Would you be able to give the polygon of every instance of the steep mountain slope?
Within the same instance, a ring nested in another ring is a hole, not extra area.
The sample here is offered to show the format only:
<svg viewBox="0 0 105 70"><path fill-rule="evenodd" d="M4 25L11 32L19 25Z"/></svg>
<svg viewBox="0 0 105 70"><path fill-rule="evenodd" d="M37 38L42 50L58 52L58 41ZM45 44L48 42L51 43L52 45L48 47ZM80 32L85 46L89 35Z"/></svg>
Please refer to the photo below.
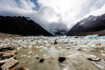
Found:
<svg viewBox="0 0 105 70"><path fill-rule="evenodd" d="M16 17L4 16L0 16L0 32L5 33L13 34L24 35L29 36L27 35L37 36L41 35L48 36L53 36L49 33L38 24L31 20L29 19L31 18L22 17L18 16L20 17Z"/></svg>
<svg viewBox="0 0 105 70"><path fill-rule="evenodd" d="M98 16L89 16L89 17L82 20L75 25L67 34L69 36L78 36L91 35L96 34L101 35L105 35L105 13L104 15Z"/></svg>

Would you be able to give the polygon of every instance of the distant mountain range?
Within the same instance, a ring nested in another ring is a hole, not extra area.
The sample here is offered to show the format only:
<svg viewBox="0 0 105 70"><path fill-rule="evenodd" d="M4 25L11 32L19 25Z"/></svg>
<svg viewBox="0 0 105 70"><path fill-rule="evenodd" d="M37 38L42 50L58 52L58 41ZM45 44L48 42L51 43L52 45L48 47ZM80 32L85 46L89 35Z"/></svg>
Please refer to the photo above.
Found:
<svg viewBox="0 0 105 70"><path fill-rule="evenodd" d="M53 35L52 35L50 31L50 33L48 32L38 24L29 18L28 17L24 17L18 16L19 17L13 16L15 17L9 16L0 16L0 35L2 36L6 35L7 36L11 36L11 33L13 37L14 35L19 36L17 35L26 36L42 36L40 35L47 36L60 35L64 35L66 34L64 33L68 33L66 35L68 36L79 36L92 35L96 34L101 35L105 35L105 14L104 14L100 16L92 16L92 15L87 18L85 18L77 23L74 27L67 32L65 29L60 30L58 29L53 29L52 32L54 32Z"/></svg>
<svg viewBox="0 0 105 70"><path fill-rule="evenodd" d="M79 22L70 30L69 31L67 34L69 36L80 36L91 35L96 34L101 35L105 35L105 14L104 14L100 16L92 16L92 15L87 18L84 19Z"/></svg>
<svg viewBox="0 0 105 70"><path fill-rule="evenodd" d="M0 16L0 33L4 33L13 34L27 36L41 36L39 35L47 36L51 36L53 35L48 32L38 24L37 23L33 21L29 18L18 16L18 17L4 16Z"/></svg>
<svg viewBox="0 0 105 70"><path fill-rule="evenodd" d="M52 29L50 30L53 35L60 36L66 35L67 31L66 29Z"/></svg>

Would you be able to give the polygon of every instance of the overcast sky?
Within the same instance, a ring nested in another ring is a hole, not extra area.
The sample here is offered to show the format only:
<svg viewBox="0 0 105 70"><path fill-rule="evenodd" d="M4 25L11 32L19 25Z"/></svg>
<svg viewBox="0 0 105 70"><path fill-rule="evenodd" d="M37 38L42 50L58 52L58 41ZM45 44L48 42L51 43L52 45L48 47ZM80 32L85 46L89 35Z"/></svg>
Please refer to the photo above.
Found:
<svg viewBox="0 0 105 70"><path fill-rule="evenodd" d="M105 0L0 0L0 15L9 16L24 16L29 17L39 24L46 29L49 30L52 28L65 29L70 29L76 22L85 17L88 17L89 15L93 15L97 16L105 13Z"/></svg>

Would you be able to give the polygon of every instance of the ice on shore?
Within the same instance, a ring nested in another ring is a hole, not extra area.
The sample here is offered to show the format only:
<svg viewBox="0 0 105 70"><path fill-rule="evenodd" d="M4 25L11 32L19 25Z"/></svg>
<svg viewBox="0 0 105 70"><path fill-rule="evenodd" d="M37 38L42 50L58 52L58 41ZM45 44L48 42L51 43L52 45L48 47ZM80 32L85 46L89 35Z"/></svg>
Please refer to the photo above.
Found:
<svg viewBox="0 0 105 70"><path fill-rule="evenodd" d="M90 35L83 37L84 36L78 37L73 36L71 37L64 36L58 37L46 37L42 36L34 37L35 36L29 37L21 37L5 38L1 38L0 41L0 48L7 46L11 46L15 48L18 52L17 57L21 62L20 61L20 65L26 65L28 66L30 70L34 70L34 69L36 66L36 70L42 70L44 68L46 68L48 70L70 70L70 66L71 66L71 70L76 70L76 68L82 70L88 69L90 66L90 70L97 70L102 69L100 70L105 70L105 61L100 62L102 61L96 62L92 61L92 63L86 58L97 58L97 57L103 60L105 60L102 58L105 58L105 37L103 36L94 35ZM63 61L65 62L61 64L61 68L58 61L59 56L60 57L64 57L68 60ZM44 61L43 64L39 63L40 58L41 59L45 59L45 63ZM57 44L54 44L54 41L57 40ZM63 64L64 66L64 67L62 66ZM34 64L35 66L33 66ZM41 67L42 69L40 69ZM51 68L53 69L50 69Z"/></svg>

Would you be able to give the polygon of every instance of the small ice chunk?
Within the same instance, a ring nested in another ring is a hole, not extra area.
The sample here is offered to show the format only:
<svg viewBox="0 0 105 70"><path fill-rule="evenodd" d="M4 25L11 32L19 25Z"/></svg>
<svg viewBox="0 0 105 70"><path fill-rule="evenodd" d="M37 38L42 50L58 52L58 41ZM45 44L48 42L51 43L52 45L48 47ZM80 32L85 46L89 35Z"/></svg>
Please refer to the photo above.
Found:
<svg viewBox="0 0 105 70"><path fill-rule="evenodd" d="M35 58L40 56L36 55L38 54L34 55Z"/></svg>
<svg viewBox="0 0 105 70"><path fill-rule="evenodd" d="M29 51L28 54L31 54L32 52L33 51Z"/></svg>
<svg viewBox="0 0 105 70"><path fill-rule="evenodd" d="M105 56L105 54L101 53L103 54L100 55Z"/></svg>
<svg viewBox="0 0 105 70"><path fill-rule="evenodd" d="M17 50L20 50L21 48L22 47L17 47Z"/></svg>
<svg viewBox="0 0 105 70"><path fill-rule="evenodd" d="M104 68L104 66L97 64L94 62L93 62L97 67L103 70Z"/></svg>
<svg viewBox="0 0 105 70"><path fill-rule="evenodd" d="M68 58L73 57L75 57L79 55L79 53L75 53L77 54L71 54L67 56Z"/></svg>
<svg viewBox="0 0 105 70"><path fill-rule="evenodd" d="M21 57L26 57L26 55L21 55Z"/></svg>
<svg viewBox="0 0 105 70"><path fill-rule="evenodd" d="M47 47L43 47L43 50L47 50Z"/></svg>
<svg viewBox="0 0 105 70"><path fill-rule="evenodd" d="M67 68L63 68L63 70L69 70Z"/></svg>
<svg viewBox="0 0 105 70"><path fill-rule="evenodd" d="M29 59L31 56L28 56Z"/></svg>
<svg viewBox="0 0 105 70"><path fill-rule="evenodd" d="M48 53L54 56L58 55L59 52L60 51L55 48L51 47L50 49L49 47Z"/></svg>
<svg viewBox="0 0 105 70"><path fill-rule="evenodd" d="M98 56L93 55L89 55L87 56L86 54L87 57L92 58L96 58Z"/></svg>

